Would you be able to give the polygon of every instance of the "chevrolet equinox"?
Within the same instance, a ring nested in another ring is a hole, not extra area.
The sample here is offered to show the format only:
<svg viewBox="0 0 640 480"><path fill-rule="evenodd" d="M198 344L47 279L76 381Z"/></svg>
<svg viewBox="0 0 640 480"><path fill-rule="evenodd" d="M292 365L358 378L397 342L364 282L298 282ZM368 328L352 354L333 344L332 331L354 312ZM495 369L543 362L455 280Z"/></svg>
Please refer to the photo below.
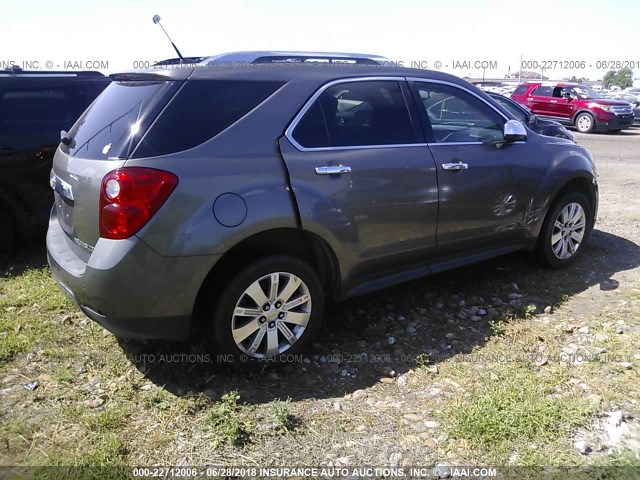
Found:
<svg viewBox="0 0 640 480"><path fill-rule="evenodd" d="M47 236L48 256L54 278L86 315L120 337L186 339L194 331L201 332L215 350L256 362L298 352L310 341L322 320L325 297L345 298L473 262L519 250L535 252L548 267L569 266L583 250L596 218L598 194L595 166L590 153L569 140L538 135L481 91L459 78L439 72L377 66L317 65L259 65L229 69L182 68L112 75L112 82L62 139L56 151L50 182L56 194Z"/></svg>

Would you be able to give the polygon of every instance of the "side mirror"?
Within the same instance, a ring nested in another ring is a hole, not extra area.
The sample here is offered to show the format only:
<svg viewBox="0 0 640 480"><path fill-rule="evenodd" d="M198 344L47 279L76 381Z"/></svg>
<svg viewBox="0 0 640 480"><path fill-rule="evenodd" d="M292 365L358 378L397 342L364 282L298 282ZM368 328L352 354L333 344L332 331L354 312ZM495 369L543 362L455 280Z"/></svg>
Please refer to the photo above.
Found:
<svg viewBox="0 0 640 480"><path fill-rule="evenodd" d="M532 124L537 122L538 118L537 115L533 114L530 114L527 119L528 123Z"/></svg>
<svg viewBox="0 0 640 480"><path fill-rule="evenodd" d="M528 136L527 131L523 124L516 120L508 120L504 126L503 132L504 142L513 142L526 140Z"/></svg>

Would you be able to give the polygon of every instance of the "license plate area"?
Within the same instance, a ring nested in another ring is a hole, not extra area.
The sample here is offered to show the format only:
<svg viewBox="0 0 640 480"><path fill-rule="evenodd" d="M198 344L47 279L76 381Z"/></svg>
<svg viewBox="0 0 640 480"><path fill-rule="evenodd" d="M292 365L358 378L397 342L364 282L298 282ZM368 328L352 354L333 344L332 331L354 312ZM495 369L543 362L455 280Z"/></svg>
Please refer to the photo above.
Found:
<svg viewBox="0 0 640 480"><path fill-rule="evenodd" d="M72 201L74 200L73 187L67 182L63 180L55 174L52 169L50 176L50 185L53 190L61 196L68 200Z"/></svg>

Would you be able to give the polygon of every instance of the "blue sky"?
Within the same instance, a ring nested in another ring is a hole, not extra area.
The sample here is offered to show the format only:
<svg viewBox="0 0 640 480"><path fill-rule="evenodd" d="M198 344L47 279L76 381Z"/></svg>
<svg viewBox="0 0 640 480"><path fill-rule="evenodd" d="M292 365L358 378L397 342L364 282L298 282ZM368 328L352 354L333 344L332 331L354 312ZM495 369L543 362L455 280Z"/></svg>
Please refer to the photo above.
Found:
<svg viewBox="0 0 640 480"><path fill-rule="evenodd" d="M498 69L485 69L486 76L499 76L518 70L521 54L526 61L585 61L585 69L545 69L545 76L560 78L573 75L599 79L607 70L597 69L597 62L604 60L640 61L640 22L640 3L636 0L548 0L526 1L522 0L370 1L214 0L65 1L51 2L31 0L14 1L0 0L1 27L0 32L0 62L36 61L43 70L47 61L62 68L65 61L82 62L93 60L108 62L107 72L130 70L136 61L150 62L175 56L170 44L151 19L154 14L162 15L162 23L184 55L207 55L236 50L315 50L375 53L409 64L413 60L424 62L431 68L440 61L441 69L459 75L483 76L478 61L494 62ZM636 68L635 76L640 78L640 68ZM452 69L456 63L463 68Z"/></svg>

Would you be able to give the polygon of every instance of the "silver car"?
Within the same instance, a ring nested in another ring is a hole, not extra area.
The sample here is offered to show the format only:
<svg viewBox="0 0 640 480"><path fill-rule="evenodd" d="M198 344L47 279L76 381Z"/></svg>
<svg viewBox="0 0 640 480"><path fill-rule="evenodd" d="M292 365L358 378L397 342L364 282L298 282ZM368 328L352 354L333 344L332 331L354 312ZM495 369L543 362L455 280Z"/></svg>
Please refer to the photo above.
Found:
<svg viewBox="0 0 640 480"><path fill-rule="evenodd" d="M48 258L54 278L86 315L117 335L128 337L183 339L199 331L216 350L253 362L298 352L310 341L322 318L325 297L347 298L443 270L519 250L534 251L547 266L564 268L578 258L592 229L598 206L598 186L592 155L569 140L538 135L478 89L456 77L438 72L377 66L337 65L255 65L239 68L181 68L114 75L113 81L62 139L55 155L50 181L56 195L47 237Z"/></svg>

